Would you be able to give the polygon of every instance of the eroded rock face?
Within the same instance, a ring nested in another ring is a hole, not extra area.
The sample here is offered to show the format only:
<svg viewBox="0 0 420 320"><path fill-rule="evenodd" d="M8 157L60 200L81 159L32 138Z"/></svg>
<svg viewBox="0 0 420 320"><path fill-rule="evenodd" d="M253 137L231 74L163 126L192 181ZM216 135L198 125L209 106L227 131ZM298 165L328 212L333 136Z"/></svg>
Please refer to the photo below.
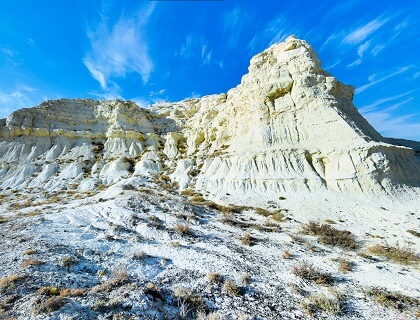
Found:
<svg viewBox="0 0 420 320"><path fill-rule="evenodd" d="M139 175L160 178L182 189L193 188L215 198L228 194L266 193L274 197L280 193L325 190L374 194L380 195L403 191L416 193L420 184L420 162L412 148L396 145L405 143L385 139L371 127L352 104L353 87L342 84L321 68L320 62L312 48L304 41L290 37L285 42L274 45L251 59L249 70L238 86L227 93L173 103L157 104L146 110L138 107L132 102L114 101L66 100L48 101L35 108L18 110L0 122L0 188L41 187L45 189L75 188L84 189L94 188L101 184L108 185L122 179ZM410 146L418 146L414 141Z"/></svg>

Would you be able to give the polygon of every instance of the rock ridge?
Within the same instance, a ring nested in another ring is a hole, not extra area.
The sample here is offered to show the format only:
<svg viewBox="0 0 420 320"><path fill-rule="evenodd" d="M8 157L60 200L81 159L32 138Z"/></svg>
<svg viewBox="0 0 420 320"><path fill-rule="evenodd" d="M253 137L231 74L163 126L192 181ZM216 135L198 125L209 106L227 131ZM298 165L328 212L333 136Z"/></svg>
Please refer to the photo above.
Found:
<svg viewBox="0 0 420 320"><path fill-rule="evenodd" d="M376 195L407 195L418 196L420 185L420 164L418 143L384 138L365 120L352 103L354 88L340 82L321 68L321 63L311 46L303 40L290 37L282 43L275 44L251 59L248 73L242 77L240 84L226 93L172 103L160 103L143 110L130 101L98 101L86 99L64 99L43 102L39 107L15 111L6 119L0 119L0 189L40 188L51 190L71 187L83 191L138 176L164 181L176 189L194 189L213 199L225 199L234 194L264 194L269 198L277 199L279 194L300 192L329 191Z"/></svg>

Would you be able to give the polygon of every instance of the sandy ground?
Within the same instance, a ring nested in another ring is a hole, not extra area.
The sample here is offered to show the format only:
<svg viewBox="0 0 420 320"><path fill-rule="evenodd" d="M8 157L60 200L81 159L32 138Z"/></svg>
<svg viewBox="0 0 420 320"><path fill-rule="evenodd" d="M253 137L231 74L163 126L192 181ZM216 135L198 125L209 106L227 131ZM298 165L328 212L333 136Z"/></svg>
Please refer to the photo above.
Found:
<svg viewBox="0 0 420 320"><path fill-rule="evenodd" d="M84 194L63 191L52 195L35 190L30 194L2 191L0 237L0 313L2 319L259 319L414 319L419 316L420 276L418 266L394 263L386 258L365 253L367 247L378 243L409 248L419 254L419 237L407 230L419 231L419 210L415 200L403 202L341 196L329 193L312 195L289 194L276 203L266 203L262 194L257 205L274 211L282 208L283 220L279 221L248 208L224 214L210 203L164 190L144 179L130 179L98 193ZM310 220L328 224L340 230L350 230L356 237L359 248L348 250L320 243L318 237L300 233L302 226ZM292 270L306 262L333 277L329 284L322 284L297 276ZM320 295L335 305L330 308L313 303L313 298ZM352 265L349 271L340 270L340 259ZM236 204L246 203L246 199L236 198ZM64 289L83 289L76 294ZM18 207L12 204L26 202L26 206ZM372 290L380 290L382 295L374 295ZM41 287L57 288L47 290Z"/></svg>

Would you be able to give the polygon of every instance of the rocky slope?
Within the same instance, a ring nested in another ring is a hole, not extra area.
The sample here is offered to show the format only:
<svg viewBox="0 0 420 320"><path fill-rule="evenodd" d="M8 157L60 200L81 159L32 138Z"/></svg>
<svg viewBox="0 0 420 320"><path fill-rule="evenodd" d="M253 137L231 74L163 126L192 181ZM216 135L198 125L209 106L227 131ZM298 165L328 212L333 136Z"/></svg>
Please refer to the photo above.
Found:
<svg viewBox="0 0 420 320"><path fill-rule="evenodd" d="M134 103L118 101L68 100L48 101L35 108L18 110L0 122L0 184L2 188L42 187L48 190L56 190L71 185L82 190L91 189L99 184L110 185L125 176L167 174L181 190L190 187L215 197L229 193L265 192L269 189L273 194L301 191L335 190L344 192L376 194L391 194L407 187L419 187L420 176L411 174L420 171L420 163L413 149L397 145L385 139L371 127L352 104L353 88L343 84L321 69L320 62L311 47L305 42L291 37L252 58L248 74L242 78L241 84L227 93L173 103L156 105L147 110L140 109Z"/></svg>
<svg viewBox="0 0 420 320"><path fill-rule="evenodd" d="M97 101L85 99L47 101L35 108L18 110L0 121L0 318L46 319L304 319L311 315L328 319L415 319L420 295L419 252L420 178L420 142L383 138L371 127L352 104L353 88L341 83L325 71L312 48L304 41L291 37L252 58L249 69L239 85L226 93L172 103L162 103L143 110L129 101ZM299 270L311 263L315 273L305 278ZM322 229L307 223L316 220Z"/></svg>

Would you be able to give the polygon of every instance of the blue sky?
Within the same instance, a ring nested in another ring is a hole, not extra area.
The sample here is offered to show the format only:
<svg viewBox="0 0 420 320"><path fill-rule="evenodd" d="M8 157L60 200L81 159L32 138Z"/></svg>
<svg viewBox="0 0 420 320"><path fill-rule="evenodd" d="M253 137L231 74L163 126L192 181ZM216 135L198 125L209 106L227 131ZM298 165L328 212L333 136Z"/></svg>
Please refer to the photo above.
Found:
<svg viewBox="0 0 420 320"><path fill-rule="evenodd" d="M308 41L317 51L325 69L341 81L356 86L355 104L376 129L386 136L420 140L420 1L393 0L385 1L274 1L270 0L180 1L124 1L46 0L34 1L14 0L0 2L0 119L18 108L36 106L44 100L61 98L130 99L142 106L161 101L177 101L185 98L225 92L239 83L242 75L246 73L250 58L273 43L284 40L290 34Z"/></svg>

